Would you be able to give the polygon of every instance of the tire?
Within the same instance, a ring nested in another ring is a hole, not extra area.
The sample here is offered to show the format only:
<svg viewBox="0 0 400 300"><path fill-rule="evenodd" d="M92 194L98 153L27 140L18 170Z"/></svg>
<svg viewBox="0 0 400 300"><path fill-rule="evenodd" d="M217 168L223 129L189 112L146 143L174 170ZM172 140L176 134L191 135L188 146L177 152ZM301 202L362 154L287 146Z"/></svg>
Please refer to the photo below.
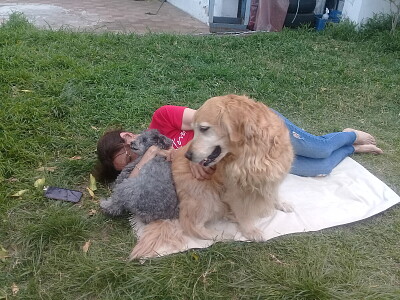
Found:
<svg viewBox="0 0 400 300"><path fill-rule="evenodd" d="M316 0L289 0L289 4L288 11L286 12L294 14L297 12L301 14L306 13L313 13L316 6ZM299 5L298 12L297 10L297 6Z"/></svg>
<svg viewBox="0 0 400 300"><path fill-rule="evenodd" d="M338 2L340 1L336 0L327 0L325 4L325 7L329 9L330 10L336 10L338 6Z"/></svg>
<svg viewBox="0 0 400 300"><path fill-rule="evenodd" d="M290 14L288 13L285 19L284 24L285 27L296 28L302 25L310 25L311 27L315 27L315 17L314 13L300 14Z"/></svg>

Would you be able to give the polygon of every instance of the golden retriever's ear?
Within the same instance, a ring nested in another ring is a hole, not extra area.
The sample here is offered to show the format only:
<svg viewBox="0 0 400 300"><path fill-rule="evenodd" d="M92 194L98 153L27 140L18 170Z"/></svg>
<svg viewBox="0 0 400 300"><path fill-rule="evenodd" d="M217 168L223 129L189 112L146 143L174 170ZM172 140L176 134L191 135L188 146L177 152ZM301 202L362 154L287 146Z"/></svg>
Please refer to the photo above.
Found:
<svg viewBox="0 0 400 300"><path fill-rule="evenodd" d="M260 135L259 125L256 121L257 118L246 111L246 108L247 107L235 104L228 108L221 109L220 116L220 124L225 130L228 133L230 141L236 143L243 142L247 142L253 139L255 135Z"/></svg>
<svg viewBox="0 0 400 300"><path fill-rule="evenodd" d="M275 159L281 155L281 150L282 148L281 143L282 145L281 138L277 136L274 136L269 146L269 150L268 152L271 157Z"/></svg>
<svg viewBox="0 0 400 300"><path fill-rule="evenodd" d="M222 111L221 113L220 120L220 124L223 129L227 132L230 141L235 143L240 142L243 138L244 134L243 133L243 129L240 125L241 121L239 116L233 111Z"/></svg>
<svg viewBox="0 0 400 300"><path fill-rule="evenodd" d="M247 141L248 141L254 138L255 135L259 135L260 134L260 130L258 126L252 121L254 120L245 120L243 121L244 131L244 136Z"/></svg>

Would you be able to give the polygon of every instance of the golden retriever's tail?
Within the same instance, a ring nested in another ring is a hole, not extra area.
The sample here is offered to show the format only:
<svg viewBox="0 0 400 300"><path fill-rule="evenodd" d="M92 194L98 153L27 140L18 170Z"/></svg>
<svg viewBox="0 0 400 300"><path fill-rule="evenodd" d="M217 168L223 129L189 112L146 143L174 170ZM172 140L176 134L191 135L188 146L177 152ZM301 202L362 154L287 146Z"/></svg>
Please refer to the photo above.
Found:
<svg viewBox="0 0 400 300"><path fill-rule="evenodd" d="M134 259L155 257L164 254L169 254L178 252L183 250L185 243L185 239L183 235L183 232L178 219L172 220L157 220L146 225L141 236L132 251L129 257L129 261Z"/></svg>

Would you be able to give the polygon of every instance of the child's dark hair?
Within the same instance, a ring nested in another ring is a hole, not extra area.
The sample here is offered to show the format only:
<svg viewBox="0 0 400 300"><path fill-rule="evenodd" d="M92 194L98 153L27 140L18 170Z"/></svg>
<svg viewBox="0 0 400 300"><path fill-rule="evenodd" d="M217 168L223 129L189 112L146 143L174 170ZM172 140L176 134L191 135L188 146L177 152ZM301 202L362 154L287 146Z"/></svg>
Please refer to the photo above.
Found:
<svg viewBox="0 0 400 300"><path fill-rule="evenodd" d="M98 160L94 172L95 177L97 181L104 183L110 183L114 181L120 172L115 169L113 163L113 159L116 153L121 150L124 146L125 142L120 135L124 131L121 129L114 129L106 132L99 140L97 144L97 156Z"/></svg>

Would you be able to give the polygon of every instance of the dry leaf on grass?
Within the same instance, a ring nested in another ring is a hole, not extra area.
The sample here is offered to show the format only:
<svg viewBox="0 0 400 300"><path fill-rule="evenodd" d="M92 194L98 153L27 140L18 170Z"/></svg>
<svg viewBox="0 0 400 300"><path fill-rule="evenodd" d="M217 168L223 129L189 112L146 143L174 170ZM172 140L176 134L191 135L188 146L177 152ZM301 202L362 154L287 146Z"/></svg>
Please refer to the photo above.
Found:
<svg viewBox="0 0 400 300"><path fill-rule="evenodd" d="M97 212L98 211L94 209L90 209L88 213L89 216L94 216Z"/></svg>
<svg viewBox="0 0 400 300"><path fill-rule="evenodd" d="M91 244L91 240L88 240L82 247L82 251L85 253L87 253Z"/></svg>
<svg viewBox="0 0 400 300"><path fill-rule="evenodd" d="M34 187L39 188L37 189L42 189L45 183L45 178L41 178L37 179L34 183Z"/></svg>
<svg viewBox="0 0 400 300"><path fill-rule="evenodd" d="M27 189L23 189L25 190L21 190L17 192L10 196L15 197L20 197L21 196L29 190Z"/></svg>
<svg viewBox="0 0 400 300"><path fill-rule="evenodd" d="M13 94L14 97L18 95L19 92L28 93L34 92L32 90L26 89L19 89L18 87L14 86L12 86L12 89L11 87Z"/></svg>
<svg viewBox="0 0 400 300"><path fill-rule="evenodd" d="M19 292L19 288L14 282L11 287L13 297L14 296Z"/></svg>
<svg viewBox="0 0 400 300"><path fill-rule="evenodd" d="M192 258L196 261L198 261L200 258L200 256L195 252L194 251L191 255Z"/></svg>
<svg viewBox="0 0 400 300"><path fill-rule="evenodd" d="M80 156L74 156L68 159L71 160L79 160L83 158Z"/></svg>
<svg viewBox="0 0 400 300"><path fill-rule="evenodd" d="M276 262L280 264L286 265L287 264L283 262L277 258L274 254L270 254L270 257Z"/></svg>
<svg viewBox="0 0 400 300"><path fill-rule="evenodd" d="M94 176L91 173L90 175L90 180L89 187L93 192L97 190L96 180Z"/></svg>
<svg viewBox="0 0 400 300"><path fill-rule="evenodd" d="M5 259L11 257L8 255L8 251L1 246L0 247L0 261L5 262Z"/></svg>
<svg viewBox="0 0 400 300"><path fill-rule="evenodd" d="M86 188L88 191L88 192L92 198L92 200L95 196L94 192L88 187Z"/></svg>

